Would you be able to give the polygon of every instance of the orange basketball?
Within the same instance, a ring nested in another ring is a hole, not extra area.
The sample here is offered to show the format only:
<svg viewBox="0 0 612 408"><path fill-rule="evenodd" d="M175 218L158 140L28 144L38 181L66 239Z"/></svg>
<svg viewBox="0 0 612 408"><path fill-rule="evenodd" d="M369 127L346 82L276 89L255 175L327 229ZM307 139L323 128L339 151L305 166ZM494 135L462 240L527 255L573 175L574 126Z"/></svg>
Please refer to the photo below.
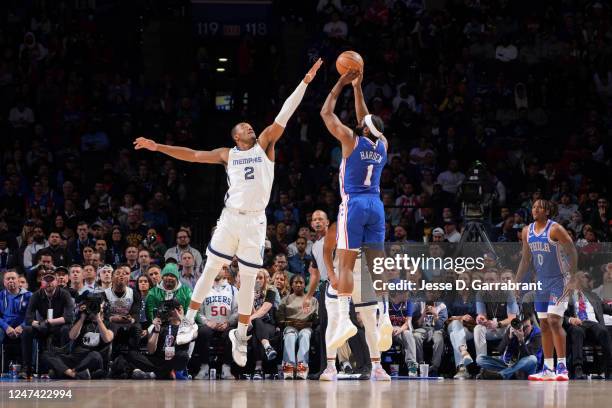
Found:
<svg viewBox="0 0 612 408"><path fill-rule="evenodd" d="M349 70L352 69L359 71L363 71L364 62L360 54L354 51L345 51L339 55L336 61L336 68L340 75L342 75Z"/></svg>

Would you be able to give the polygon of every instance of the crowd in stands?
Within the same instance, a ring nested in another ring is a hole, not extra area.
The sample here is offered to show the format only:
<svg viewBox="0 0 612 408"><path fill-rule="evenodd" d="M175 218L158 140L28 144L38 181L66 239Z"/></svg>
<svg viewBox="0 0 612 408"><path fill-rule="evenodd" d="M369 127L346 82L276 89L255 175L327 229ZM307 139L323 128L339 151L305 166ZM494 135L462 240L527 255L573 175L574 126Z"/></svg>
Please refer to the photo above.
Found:
<svg viewBox="0 0 612 408"><path fill-rule="evenodd" d="M612 264L606 244L612 237L612 210L610 206L612 87L610 1L527 1L447 0L443 8L422 0L320 0L316 5L311 2L277 2L280 32L290 26L301 31L305 56L323 58L326 63L278 145L276 180L268 211L265 269L260 274L254 311L251 366L242 371L232 366L226 332L236 324L235 288L240 284L236 261L222 270L199 316L199 338L189 347L166 345L187 307L192 289L205 262L205 241L196 242L189 212L190 189L196 189L181 163L155 154L137 155L129 146L136 136L144 133L163 143L198 147L207 136L203 122L217 119L204 86L211 83L203 49L193 50L193 69L183 77L169 75L147 81L140 49L127 54L109 42L110 22L78 2L6 2L0 6L0 131L2 135L0 158L0 344L19 344L24 377L35 371L33 356L39 354L39 374L67 378L207 378L209 365L218 364L222 379L247 374L259 378L290 362L298 378L306 378L317 352L317 315L299 308L312 264L311 248L316 237L310 225L312 211L322 208L333 222L339 204L338 169L342 153L317 116L322 102L337 77L333 62L341 51L354 48L365 58L364 94L370 111L384 119L390 158L381 178L388 242L459 241L465 224L460 188L476 159L486 165L485 194L492 200L483 217L492 242L520 242L520 230L531 221L531 206L539 197L554 201L557 209L554 219L564 225L576 243L581 259L580 289L564 320L573 356L572 371L578 379L587 371L582 344L595 339L601 349L601 360L612 365L609 310L612 303ZM427 359L433 373L469 378L480 365L486 378L519 378L541 364L537 319L526 311L525 300L507 299L506 306L462 296L413 302L403 294L392 297L394 332L408 374ZM270 68L269 48L254 45L250 55L237 59L237 72L273 80L276 86L262 95L276 101L299 74ZM356 123L351 89L339 98L337 113L345 124ZM493 282L511 279L513 272L492 267L479 278ZM358 369L361 349L339 354L343 366ZM278 106L274 102L253 107L260 121L277 113ZM519 335L510 329L514 317L522 321ZM501 345L500 358L490 354L493 341ZM454 356L453 367L444 367L444 355ZM282 35L274 40L279 49L285 49Z"/></svg>

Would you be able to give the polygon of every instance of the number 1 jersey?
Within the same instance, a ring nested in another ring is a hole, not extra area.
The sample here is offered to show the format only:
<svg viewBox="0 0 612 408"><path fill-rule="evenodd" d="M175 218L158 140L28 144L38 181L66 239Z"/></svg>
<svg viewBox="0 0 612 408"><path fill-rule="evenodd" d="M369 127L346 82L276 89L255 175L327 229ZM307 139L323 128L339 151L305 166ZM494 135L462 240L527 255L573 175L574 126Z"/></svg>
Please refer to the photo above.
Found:
<svg viewBox="0 0 612 408"><path fill-rule="evenodd" d="M385 146L383 142L379 140L373 142L368 138L363 136L355 137L355 146L353 151L347 158L343 158L339 172L340 192L343 199L352 194L380 194L380 177L387 160L387 154Z"/></svg>

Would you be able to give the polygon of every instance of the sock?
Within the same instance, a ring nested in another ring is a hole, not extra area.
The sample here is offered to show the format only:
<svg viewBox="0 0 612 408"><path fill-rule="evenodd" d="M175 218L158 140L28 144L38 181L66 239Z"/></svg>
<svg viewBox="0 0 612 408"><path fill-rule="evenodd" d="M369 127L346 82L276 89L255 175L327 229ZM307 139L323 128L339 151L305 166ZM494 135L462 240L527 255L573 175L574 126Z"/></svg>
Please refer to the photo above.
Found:
<svg viewBox="0 0 612 408"><path fill-rule="evenodd" d="M188 321L192 324L194 323L196 314L197 314L197 310L196 310L189 308L185 316Z"/></svg>
<svg viewBox="0 0 612 408"><path fill-rule="evenodd" d="M335 363L335 359L331 360L332 359L328 359L327 362L327 368L331 368L336 369Z"/></svg>
<svg viewBox="0 0 612 408"><path fill-rule="evenodd" d="M381 365L380 361L373 361L371 362L372 366L372 369L376 369L381 367Z"/></svg>
<svg viewBox="0 0 612 408"><path fill-rule="evenodd" d="M544 365L550 369L553 369L554 367L554 359L552 358L545 358L544 361Z"/></svg>
<svg viewBox="0 0 612 408"><path fill-rule="evenodd" d="M248 324L246 324L239 322L237 327L237 331L239 338L246 338L247 336Z"/></svg>
<svg viewBox="0 0 612 408"><path fill-rule="evenodd" d="M339 318L342 319L349 319L350 303L350 296L340 295L338 297L338 302Z"/></svg>
<svg viewBox="0 0 612 408"><path fill-rule="evenodd" d="M567 366L566 362L566 358L564 356L563 358L559 357L557 359L557 365L562 363L565 366Z"/></svg>

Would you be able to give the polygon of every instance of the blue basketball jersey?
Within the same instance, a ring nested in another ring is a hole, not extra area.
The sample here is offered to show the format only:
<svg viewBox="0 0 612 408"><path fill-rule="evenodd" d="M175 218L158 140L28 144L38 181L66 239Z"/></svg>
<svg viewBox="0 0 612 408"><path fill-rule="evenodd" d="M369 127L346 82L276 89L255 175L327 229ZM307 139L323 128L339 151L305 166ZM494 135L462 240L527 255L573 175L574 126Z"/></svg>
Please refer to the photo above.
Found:
<svg viewBox="0 0 612 408"><path fill-rule="evenodd" d="M365 136L360 136L355 138L355 147L349 158L343 158L339 173L340 183L340 191L343 198L347 195L358 194L380 194L380 177L387 160L387 154L385 146L383 142L379 140L373 142Z"/></svg>
<svg viewBox="0 0 612 408"><path fill-rule="evenodd" d="M535 223L531 223L528 228L528 244L531 250L533 266L536 272L536 278L541 281L545 285L554 281L564 280L568 275L569 271L569 265L565 255L559 243L550 239L550 231L555 222L549 219L544 229L537 235L535 231Z"/></svg>

